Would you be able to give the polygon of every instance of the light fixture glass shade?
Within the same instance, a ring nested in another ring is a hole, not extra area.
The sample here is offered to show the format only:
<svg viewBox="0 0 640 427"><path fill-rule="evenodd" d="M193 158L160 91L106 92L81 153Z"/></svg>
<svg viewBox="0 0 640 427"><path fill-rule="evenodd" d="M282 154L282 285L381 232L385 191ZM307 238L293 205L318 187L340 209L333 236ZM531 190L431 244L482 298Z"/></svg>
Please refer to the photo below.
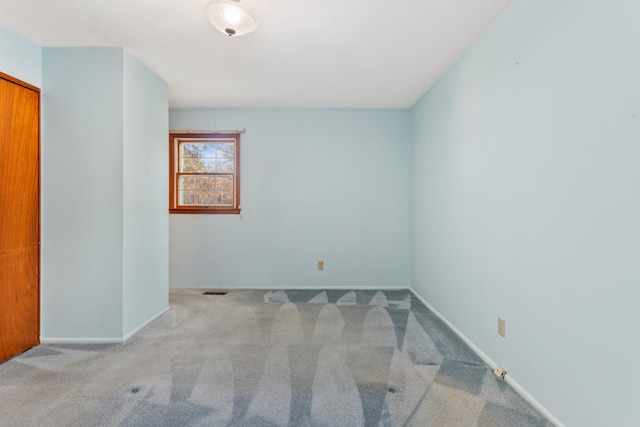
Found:
<svg viewBox="0 0 640 427"><path fill-rule="evenodd" d="M221 32L230 36L241 36L253 32L257 27L257 20L252 16L248 10L240 6L238 2L231 0L215 0L205 6L205 14L208 21Z"/></svg>

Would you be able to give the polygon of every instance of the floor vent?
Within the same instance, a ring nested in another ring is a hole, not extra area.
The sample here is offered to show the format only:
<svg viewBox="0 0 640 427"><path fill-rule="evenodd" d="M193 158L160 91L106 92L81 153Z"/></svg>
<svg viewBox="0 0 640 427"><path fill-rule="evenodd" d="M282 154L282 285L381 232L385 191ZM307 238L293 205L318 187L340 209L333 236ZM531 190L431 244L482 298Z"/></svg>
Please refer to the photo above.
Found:
<svg viewBox="0 0 640 427"><path fill-rule="evenodd" d="M223 291L206 291L202 294L205 295L209 295L220 296L225 295L229 292Z"/></svg>

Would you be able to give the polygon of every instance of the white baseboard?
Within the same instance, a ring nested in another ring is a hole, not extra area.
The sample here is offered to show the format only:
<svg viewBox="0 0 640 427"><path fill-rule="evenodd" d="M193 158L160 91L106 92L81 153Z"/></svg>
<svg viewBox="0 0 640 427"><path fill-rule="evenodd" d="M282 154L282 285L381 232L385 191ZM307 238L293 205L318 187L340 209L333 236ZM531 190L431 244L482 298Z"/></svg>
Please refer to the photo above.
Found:
<svg viewBox="0 0 640 427"><path fill-rule="evenodd" d="M498 365L482 351L471 341L463 334L429 303L417 293L414 289L410 289L413 295L419 300L434 314L444 323L461 339L486 363L493 369ZM505 381L525 400L552 423L558 427L567 427L556 418L541 404L513 379L514 378L510 374L505 377Z"/></svg>
<svg viewBox="0 0 640 427"><path fill-rule="evenodd" d="M141 330L147 326L152 322L170 310L170 307L166 307L158 313L132 331L127 334L123 337L122 342L126 342Z"/></svg>
<svg viewBox="0 0 640 427"><path fill-rule="evenodd" d="M40 338L40 344L103 344L112 344L121 343L124 341L120 338L63 338L56 337L52 338Z"/></svg>
<svg viewBox="0 0 640 427"><path fill-rule="evenodd" d="M125 342L131 338L145 327L171 309L167 307L155 315L138 327L121 338L61 338L57 337L51 338L41 338L40 343L45 345L48 344L117 344Z"/></svg>
<svg viewBox="0 0 640 427"><path fill-rule="evenodd" d="M190 289L215 290L233 291L240 290L290 290L370 290L403 290L412 291L406 286L319 286L321 285L305 286L300 285L298 286L266 286L236 287L222 287L200 285L196 286L170 286L169 290Z"/></svg>

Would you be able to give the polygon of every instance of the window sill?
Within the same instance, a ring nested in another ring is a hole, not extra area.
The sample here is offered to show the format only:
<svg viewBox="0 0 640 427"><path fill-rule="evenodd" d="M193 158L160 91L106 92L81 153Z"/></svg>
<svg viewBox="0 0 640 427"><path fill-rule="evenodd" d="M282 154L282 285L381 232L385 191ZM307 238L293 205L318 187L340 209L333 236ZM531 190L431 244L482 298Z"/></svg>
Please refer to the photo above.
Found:
<svg viewBox="0 0 640 427"><path fill-rule="evenodd" d="M170 214L233 214L237 215L241 213L241 209L235 208L170 208L169 211Z"/></svg>

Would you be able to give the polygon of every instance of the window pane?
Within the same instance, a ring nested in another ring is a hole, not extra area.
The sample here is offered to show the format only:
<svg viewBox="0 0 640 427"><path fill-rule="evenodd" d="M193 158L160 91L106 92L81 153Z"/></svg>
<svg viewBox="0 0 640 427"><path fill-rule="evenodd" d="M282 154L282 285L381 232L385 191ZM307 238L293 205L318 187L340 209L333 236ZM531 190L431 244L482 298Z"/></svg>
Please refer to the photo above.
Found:
<svg viewBox="0 0 640 427"><path fill-rule="evenodd" d="M216 170L217 172L232 173L234 170L234 164L233 160L223 159L217 159L217 165Z"/></svg>
<svg viewBox="0 0 640 427"><path fill-rule="evenodd" d="M215 172L229 173L234 171L235 154L234 153L234 143L217 143L216 158Z"/></svg>
<svg viewBox="0 0 640 427"><path fill-rule="evenodd" d="M197 181L197 177L193 176L182 176L180 179L179 184L180 190L195 190L196 188Z"/></svg>
<svg viewBox="0 0 640 427"><path fill-rule="evenodd" d="M233 192L234 190L234 181L233 176L216 176L215 186L214 203L216 205L232 206L234 202Z"/></svg>
<svg viewBox="0 0 640 427"><path fill-rule="evenodd" d="M178 205L185 206L233 206L234 200L234 180L233 176L183 176L178 178Z"/></svg>
<svg viewBox="0 0 640 427"><path fill-rule="evenodd" d="M218 151L217 156L219 157L223 157L229 159L233 159L234 157L234 144L232 143L222 143L218 144Z"/></svg>
<svg viewBox="0 0 640 427"><path fill-rule="evenodd" d="M202 143L204 144L199 144L200 146L200 153L202 157L204 157L215 158L216 154L216 145L218 144L212 143Z"/></svg>
<svg viewBox="0 0 640 427"><path fill-rule="evenodd" d="M233 203L233 193L229 192L216 192L214 196L215 197L215 201L217 205L232 205Z"/></svg>
<svg viewBox="0 0 640 427"><path fill-rule="evenodd" d="M199 159L200 167L199 172L209 173L216 172L216 144L212 143L204 143L200 144L199 153Z"/></svg>
<svg viewBox="0 0 640 427"><path fill-rule="evenodd" d="M197 185L198 191L202 192L213 191L215 187L215 177L213 176L198 176L197 179Z"/></svg>
<svg viewBox="0 0 640 427"><path fill-rule="evenodd" d="M233 177L231 176L217 176L216 179L216 186L215 191L220 192L233 192Z"/></svg>
<svg viewBox="0 0 640 427"><path fill-rule="evenodd" d="M215 158L200 158L199 161L201 166L200 168L200 172L208 173L212 173L217 171L215 166L216 162Z"/></svg>
<svg viewBox="0 0 640 427"><path fill-rule="evenodd" d="M196 158L181 158L180 161L180 171L183 172L202 172L201 168L202 169L200 161Z"/></svg>
<svg viewBox="0 0 640 427"><path fill-rule="evenodd" d="M183 176L179 178L178 187L178 205L199 205L197 191L196 187L197 183L197 178L192 176Z"/></svg>
<svg viewBox="0 0 640 427"><path fill-rule="evenodd" d="M179 172L185 172L212 173L232 173L235 169L235 144L226 142L205 142L201 143L181 143L179 153Z"/></svg>
<svg viewBox="0 0 640 427"><path fill-rule="evenodd" d="M198 157L198 144L181 143L180 146L180 151L179 155L181 158L184 157Z"/></svg>
<svg viewBox="0 0 640 427"><path fill-rule="evenodd" d="M179 199L178 204L181 205L187 205L185 206L194 205L199 205L197 192L194 190L185 190L183 191L179 191Z"/></svg>
<svg viewBox="0 0 640 427"><path fill-rule="evenodd" d="M198 189L199 203L202 205L214 205L214 201L215 177L211 176L198 176Z"/></svg>

